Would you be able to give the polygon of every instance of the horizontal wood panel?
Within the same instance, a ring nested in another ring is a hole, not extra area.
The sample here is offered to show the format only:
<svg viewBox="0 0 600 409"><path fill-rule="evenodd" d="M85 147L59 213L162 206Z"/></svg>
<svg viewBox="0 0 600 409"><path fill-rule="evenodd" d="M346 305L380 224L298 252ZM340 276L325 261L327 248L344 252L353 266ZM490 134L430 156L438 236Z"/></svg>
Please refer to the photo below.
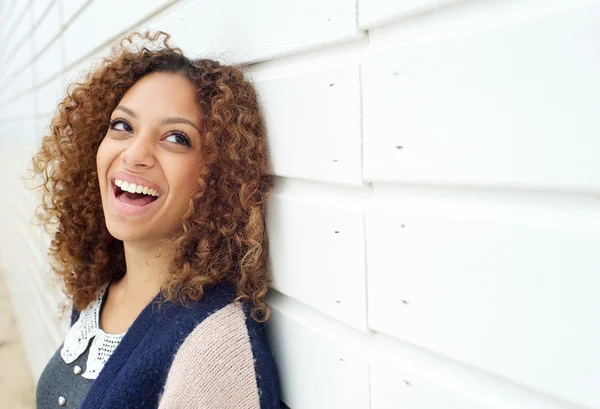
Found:
<svg viewBox="0 0 600 409"><path fill-rule="evenodd" d="M34 63L34 67L36 76L35 77L37 84L44 83L49 78L58 74L63 70L62 43L61 39L59 37L57 40L51 43L48 47L44 49L42 54L38 56Z"/></svg>
<svg viewBox="0 0 600 409"><path fill-rule="evenodd" d="M64 25L70 23L73 18L90 0L62 0L62 24Z"/></svg>
<svg viewBox="0 0 600 409"><path fill-rule="evenodd" d="M596 246L600 229L597 200L571 190L531 194L515 189L500 191L492 187L596 189L600 180L596 163L598 86L597 6L590 6L595 0L509 0L505 2L459 1L441 10L450 0L349 0L286 2L271 0L211 2L204 0L121 2L114 0L12 0L34 20L49 11L31 37L11 14L11 42L23 37L22 47L0 45L0 58L9 55L0 69L0 146L5 158L0 184L11 195L0 207L0 226L8 226L0 236L1 267L10 274L11 294L21 304L19 317L31 364L37 376L64 337L69 318L58 324L53 306L63 296L47 291L49 273L43 269L49 238L28 225L32 204L18 185L16 152L4 148L6 141L34 148L68 83L90 69L93 58L111 50L107 42L126 32L150 26L174 34L173 42L192 56L246 63L265 61L249 68L260 80L256 82L265 117L276 184L267 212L271 270L274 274L273 315L266 327L280 373L284 400L291 408L502 409L590 409L600 406L595 388L600 382L597 347L600 336L594 313L600 309L592 294L598 286ZM2 104L7 95L17 96L35 80L36 91ZM454 188L427 189L400 184L452 184ZM50 37L64 28L66 33L50 44ZM67 66L63 60L62 40L67 44ZM478 189L462 189L455 185L476 185ZM375 28L361 41L364 28ZM2 182L10 172L10 184Z"/></svg>
<svg viewBox="0 0 600 409"><path fill-rule="evenodd" d="M27 90L32 91L34 79L33 67L29 65L7 81L6 87L0 92L0 110L4 110L7 105L15 102L17 96Z"/></svg>
<svg viewBox="0 0 600 409"><path fill-rule="evenodd" d="M27 12L28 1L20 1L14 0L14 4L11 9L10 14L6 15L4 20L0 26L1 39L5 44L9 42L14 32L15 25L16 25L19 18L23 17L23 13Z"/></svg>
<svg viewBox="0 0 600 409"><path fill-rule="evenodd" d="M299 2L284 2L277 0L256 0L251 2L240 0L223 2L197 0L188 5L178 9L167 17L142 26L165 31L172 35L175 43L188 53L197 57L208 57L238 63L247 63L270 59L329 44L360 38L362 34L357 29L355 0L307 0Z"/></svg>
<svg viewBox="0 0 600 409"><path fill-rule="evenodd" d="M17 47L21 46L25 38L30 35L31 31L33 27L33 14L29 6L24 14L20 17L12 29L12 33L8 40L5 44L6 49L11 53L14 53Z"/></svg>
<svg viewBox="0 0 600 409"><path fill-rule="evenodd" d="M481 201L454 201L440 196L417 200L409 195L403 195L401 199L375 201L367 212L368 306L370 327L460 361L558 396L595 407L600 404L597 386L600 380L600 356L596 351L600 340L600 325L596 317L600 307L596 294L600 281L597 271L600 261L600 211L592 208L546 207L542 204L522 208L518 205L485 204Z"/></svg>
<svg viewBox="0 0 600 409"><path fill-rule="evenodd" d="M14 0L5 0L0 7L0 21L3 25L6 22L8 17L11 12L14 5ZM2 29L0 29L0 40L2 37Z"/></svg>
<svg viewBox="0 0 600 409"><path fill-rule="evenodd" d="M34 24L39 24L44 14L53 3L57 3L61 2L65 3L69 3L73 0L68 0L64 1L60 0L34 0L31 5L31 9L33 13L33 18Z"/></svg>
<svg viewBox="0 0 600 409"><path fill-rule="evenodd" d="M368 365L366 361L360 357L361 345L359 335L333 322L324 320L291 299L275 293L271 295L269 302L272 307L272 316L266 328L270 346L276 361L281 384L281 398L290 408L299 409L330 408L335 409L364 409L369 407Z"/></svg>
<svg viewBox="0 0 600 409"><path fill-rule="evenodd" d="M326 71L267 79L256 83L267 127L273 171L276 175L360 185L362 183L361 150L360 89L358 66L348 66Z"/></svg>
<svg viewBox="0 0 600 409"><path fill-rule="evenodd" d="M43 115L52 114L57 111L58 103L63 99L66 94L63 78L59 76L48 82L43 86L37 89L36 94L36 115Z"/></svg>
<svg viewBox="0 0 600 409"><path fill-rule="evenodd" d="M585 409L581 405L543 393L538 390L532 389L510 379L499 377L471 366L463 364L450 357L445 357L414 345L376 332L371 338L367 351L370 367L371 404L382 408L431 409L461 408L494 409Z"/></svg>
<svg viewBox="0 0 600 409"><path fill-rule="evenodd" d="M31 119L30 124L33 128L33 118L35 114L35 103L34 92L30 91L12 99L8 103L4 103L0 108L0 120L25 119Z"/></svg>
<svg viewBox="0 0 600 409"><path fill-rule="evenodd" d="M363 29L371 28L375 26L380 25L399 18L433 9L439 6L457 1L458 0L404 0L400 1L396 0L358 0L359 14L359 26Z"/></svg>
<svg viewBox="0 0 600 409"><path fill-rule="evenodd" d="M117 34L133 29L133 24L141 19L152 14L169 2L169 0L146 0L142 2L136 2L113 0L105 0L101 1L92 1L71 23L64 32L65 62L67 66L71 65L81 58L91 53L108 41L115 38Z"/></svg>
<svg viewBox="0 0 600 409"><path fill-rule="evenodd" d="M34 378L38 378L45 365L55 351L59 344L56 338L60 334L55 330L58 326L58 321L54 315L56 315L56 309L49 309L42 299L39 290L35 287L34 280L39 280L40 276L35 276L40 271L32 271L32 266L27 259L23 259L21 255L26 254L26 249L22 247L24 243L20 241L21 237L17 234L12 250L21 257L14 260L13 264L8 264L10 271L10 279L18 282L19 292L12 296L23 297L20 299L29 299L30 303L22 303L20 308L16 312L18 325L23 338L24 346L28 353Z"/></svg>
<svg viewBox="0 0 600 409"><path fill-rule="evenodd" d="M333 202L328 203L306 197L288 197L276 194L269 200L267 212L267 228L270 246L270 266L273 273L273 284L276 289L355 328L366 329L366 303L363 215L360 210L344 207L341 202L337 205Z"/></svg>
<svg viewBox="0 0 600 409"><path fill-rule="evenodd" d="M47 315L47 319L41 320L41 325L44 329L40 335L53 352L63 340L61 337L63 335L60 329L60 321L58 315L58 305L55 301L48 283L51 279L47 265L47 261L39 253L32 257L29 257L22 261L23 273L27 274L28 280L30 284L31 293L35 295L35 310L40 311L44 311ZM30 254L32 250L37 250L39 243L39 229L30 225L28 217L23 223L21 227L22 240L19 254ZM50 336L46 340L46 335Z"/></svg>
<svg viewBox="0 0 600 409"><path fill-rule="evenodd" d="M61 29L60 6L60 2L56 1L52 5L45 16L38 24L33 33L34 39L34 55L38 54L47 48L51 41L55 40L55 38L59 33Z"/></svg>
<svg viewBox="0 0 600 409"><path fill-rule="evenodd" d="M41 227L34 227L30 223L35 205L31 199L33 193L25 188L20 178L28 165L32 152L24 147L30 139L26 136L28 125L34 121L16 121L12 123L0 123L0 136L2 152L6 155L0 178L0 186L3 190L14 192L0 204L0 223L3 227L1 239L2 243L2 269L11 290L11 296L19 307L15 309L16 319L29 360L30 367L36 379L51 356L65 337L59 319L57 304L51 300L47 291L46 272L41 263L43 259L37 251L37 242L40 238Z"/></svg>
<svg viewBox="0 0 600 409"><path fill-rule="evenodd" d="M20 144L18 143L26 144L33 140L35 133L35 121L25 121L17 119L8 120L4 120L3 115L3 108L0 108L0 148L3 149L2 152L10 152L4 148L4 144ZM10 158L10 154L6 154L4 158ZM12 172L12 170L7 164L7 168Z"/></svg>
<svg viewBox="0 0 600 409"><path fill-rule="evenodd" d="M18 72L29 64L30 64L33 58L33 41L31 37L28 37L22 45L11 52L11 58L9 58L6 64L5 74L2 80L2 86L6 86L11 80ZM1 89L0 94L1 96Z"/></svg>
<svg viewBox="0 0 600 409"><path fill-rule="evenodd" d="M45 136L49 134L50 130L50 124L52 119L54 115L54 112L50 113L42 114L36 114L35 127L35 134L36 140L38 140ZM41 251L45 254L46 252L45 250ZM48 244L47 249L49 246L49 242Z"/></svg>
<svg viewBox="0 0 600 409"><path fill-rule="evenodd" d="M600 53L595 38L600 37L600 5L592 5L530 18L494 28L453 37L446 36L368 57L363 63L364 161L364 177L371 181L565 188L600 188L600 166L595 154L600 148L597 108L600 97L600 83L597 78L600 61Z"/></svg>
<svg viewBox="0 0 600 409"><path fill-rule="evenodd" d="M376 360L369 365L371 392L371 404L370 409L396 409L400 408L407 409L492 409L495 407L482 404L451 390L444 388L439 385L409 371L399 365L391 365L382 360Z"/></svg>

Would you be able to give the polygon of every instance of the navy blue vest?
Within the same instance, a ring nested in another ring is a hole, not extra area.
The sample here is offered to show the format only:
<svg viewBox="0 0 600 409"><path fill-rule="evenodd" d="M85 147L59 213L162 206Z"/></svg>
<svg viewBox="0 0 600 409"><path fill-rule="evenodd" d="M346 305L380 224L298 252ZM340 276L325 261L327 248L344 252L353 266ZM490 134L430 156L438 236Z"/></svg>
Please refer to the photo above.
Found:
<svg viewBox="0 0 600 409"><path fill-rule="evenodd" d="M93 383L80 409L130 409L137 408L142 409L157 408L160 395L163 390L170 367L180 346L197 325L210 315L226 306L235 299L235 293L229 285L216 285L207 289L202 299L187 306L169 302L156 303L163 300L162 295L158 294L154 299L140 314L133 323ZM247 317L246 321L255 362L256 377L262 409L280 409L277 373L274 361L264 336L263 326L249 317L248 308L244 308ZM78 319L79 313L74 310L71 319L71 326Z"/></svg>

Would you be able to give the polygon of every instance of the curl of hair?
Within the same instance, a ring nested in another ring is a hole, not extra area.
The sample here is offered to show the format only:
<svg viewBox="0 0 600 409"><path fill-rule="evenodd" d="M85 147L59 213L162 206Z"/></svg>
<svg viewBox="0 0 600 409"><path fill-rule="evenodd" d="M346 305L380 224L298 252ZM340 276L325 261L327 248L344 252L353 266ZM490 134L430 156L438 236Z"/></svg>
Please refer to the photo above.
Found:
<svg viewBox="0 0 600 409"><path fill-rule="evenodd" d="M267 257L268 247L264 218L266 202L272 189L265 132L255 90L239 68L207 59L190 60L178 49L169 44L169 35L162 32L153 33L132 33L82 81L71 85L51 122L49 134L42 139L41 147L32 159L34 174L41 178L42 202L35 215L53 235L49 251L53 270L64 283L64 293L71 298L76 309L81 310L89 304L100 286L124 276L125 270L123 243L109 234L105 224L96 165L96 152L108 128L110 115L128 89L143 76L157 71L183 75L197 89L197 102L203 116L202 153L205 167L198 181L198 192L191 198L180 228L168 242L175 247L168 276L161 289L164 299L185 304L190 300L199 300L208 286L223 282L233 284L239 300L250 302L252 318L263 322L269 317L269 309L263 300L268 291Z"/></svg>

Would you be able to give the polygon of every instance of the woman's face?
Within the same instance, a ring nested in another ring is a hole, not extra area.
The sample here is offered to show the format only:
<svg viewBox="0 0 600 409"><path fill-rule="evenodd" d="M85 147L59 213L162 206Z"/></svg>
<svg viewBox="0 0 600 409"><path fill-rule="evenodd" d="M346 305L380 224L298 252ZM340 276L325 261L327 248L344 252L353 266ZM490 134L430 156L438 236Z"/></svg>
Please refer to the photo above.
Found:
<svg viewBox="0 0 600 409"><path fill-rule="evenodd" d="M202 164L200 144L202 117L195 98L195 90L188 80L179 75L163 73L152 73L139 80L127 91L111 115L111 124L97 152L97 167L106 224L111 235L123 241L152 242L169 237L180 226L190 199L197 190L197 181Z"/></svg>

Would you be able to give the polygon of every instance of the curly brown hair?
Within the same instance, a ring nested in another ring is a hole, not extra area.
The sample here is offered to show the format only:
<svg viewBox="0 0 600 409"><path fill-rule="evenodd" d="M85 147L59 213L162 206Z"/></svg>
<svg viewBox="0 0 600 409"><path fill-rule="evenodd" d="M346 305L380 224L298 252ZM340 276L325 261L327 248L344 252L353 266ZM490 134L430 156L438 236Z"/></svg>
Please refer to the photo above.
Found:
<svg viewBox="0 0 600 409"><path fill-rule="evenodd" d="M255 90L238 67L224 65L209 59L192 60L184 56L181 50L169 44L170 36L163 32L152 33L130 34L81 82L70 85L51 122L49 134L42 139L41 148L32 159L34 175L41 176L43 199L36 216L53 235L49 252L52 259L52 268L64 284L64 293L72 299L75 308L81 310L90 303L100 286L125 276L124 243L110 235L105 224L96 165L96 152L108 128L110 115L128 89L145 75L155 72L163 72L183 75L196 88L197 102L203 115L202 152L205 167L198 181L198 191L191 199L180 228L170 243L176 249L170 263L169 276L160 289L165 299L184 304L188 301L201 299L207 286L228 281L235 289L239 300L250 302L253 319L264 322L269 316L269 309L263 300L268 291L267 257L268 247L264 218L265 206L272 189L264 124L262 120Z"/></svg>

